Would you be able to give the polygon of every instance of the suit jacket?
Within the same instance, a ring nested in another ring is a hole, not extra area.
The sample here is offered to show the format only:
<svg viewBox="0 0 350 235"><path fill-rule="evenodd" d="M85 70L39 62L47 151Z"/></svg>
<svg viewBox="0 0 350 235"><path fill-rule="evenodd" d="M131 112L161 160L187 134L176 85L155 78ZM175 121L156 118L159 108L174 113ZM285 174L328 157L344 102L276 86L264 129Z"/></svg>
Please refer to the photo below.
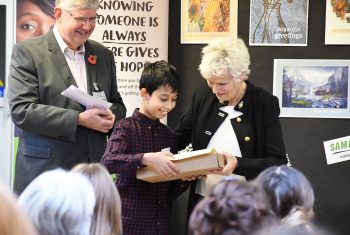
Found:
<svg viewBox="0 0 350 235"><path fill-rule="evenodd" d="M34 177L46 170L58 167L69 168L80 162L99 162L103 154L107 141L106 134L77 125L79 113L85 110L80 104L61 95L61 92L71 85L77 86L69 67L52 31L52 30L45 35L35 39L26 40L14 46L12 54L9 79L8 93L12 120L19 129L19 145L16 162L16 174L14 188L16 192L20 193ZM108 102L114 103L111 109L117 120L125 117L126 109L120 95L117 90L115 63L113 55L107 48L92 40L88 40L85 44L85 57L87 73L88 94L93 92L93 83L97 83L100 90L104 91ZM91 64L87 62L89 55L97 55L97 64Z"/></svg>
<svg viewBox="0 0 350 235"><path fill-rule="evenodd" d="M261 171L270 166L276 165L287 164L286 154L279 117L280 110L277 97L273 96L262 89L254 86L246 80L247 86L245 94L241 101L236 105L235 109L243 113L239 118L231 119L232 126L236 134L242 155L242 158L237 158L238 162L238 168L236 168L235 173L244 176L248 179L256 177ZM197 90L193 96L190 109L181 119L181 121L176 130L177 136L177 140L180 150L191 142L194 150L206 148L211 138L228 114L218 108L226 104L221 104L208 86L206 86ZM221 140L225 142L231 140Z"/></svg>

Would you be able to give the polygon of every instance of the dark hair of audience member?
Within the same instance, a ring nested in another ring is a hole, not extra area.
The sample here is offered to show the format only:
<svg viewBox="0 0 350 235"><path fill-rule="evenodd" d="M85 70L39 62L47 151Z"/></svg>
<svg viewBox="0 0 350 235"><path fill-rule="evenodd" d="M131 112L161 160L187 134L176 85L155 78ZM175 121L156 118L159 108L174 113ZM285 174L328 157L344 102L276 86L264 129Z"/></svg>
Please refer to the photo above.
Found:
<svg viewBox="0 0 350 235"><path fill-rule="evenodd" d="M247 235L263 227L272 225L276 223L276 219L271 212L266 197L261 189L256 185L244 181L229 179L231 180L222 180L214 187L210 194L201 201L195 208L191 215L189 225L191 234L196 235Z"/></svg>
<svg viewBox="0 0 350 235"><path fill-rule="evenodd" d="M260 173L258 177L255 179L255 183L261 186L265 192L269 200L273 212L280 218L283 224L294 225L307 224L311 222L313 218L314 194L311 184L301 172L294 168L286 166L275 166L267 169Z"/></svg>

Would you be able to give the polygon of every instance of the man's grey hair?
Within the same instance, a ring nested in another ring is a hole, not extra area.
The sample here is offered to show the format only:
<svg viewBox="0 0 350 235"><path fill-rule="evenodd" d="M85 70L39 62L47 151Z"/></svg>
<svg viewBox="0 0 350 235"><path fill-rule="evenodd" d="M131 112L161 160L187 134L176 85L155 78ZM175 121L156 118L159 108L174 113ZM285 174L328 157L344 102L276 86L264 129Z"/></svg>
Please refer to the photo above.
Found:
<svg viewBox="0 0 350 235"><path fill-rule="evenodd" d="M97 0L56 0L55 3L56 7L60 7L60 8L68 10L77 9L92 8L97 10L99 7L99 1Z"/></svg>

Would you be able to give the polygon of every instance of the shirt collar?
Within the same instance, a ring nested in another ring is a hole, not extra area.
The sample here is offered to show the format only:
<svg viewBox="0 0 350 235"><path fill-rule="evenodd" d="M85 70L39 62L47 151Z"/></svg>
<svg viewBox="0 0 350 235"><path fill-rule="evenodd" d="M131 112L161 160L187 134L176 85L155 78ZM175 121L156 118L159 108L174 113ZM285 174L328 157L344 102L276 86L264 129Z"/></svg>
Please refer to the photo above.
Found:
<svg viewBox="0 0 350 235"><path fill-rule="evenodd" d="M58 30L57 25L55 24L53 29L53 33L63 54L64 54L66 50L71 50L64 41ZM82 44L77 52L84 53L85 55L85 48L84 44Z"/></svg>
<svg viewBox="0 0 350 235"><path fill-rule="evenodd" d="M133 114L132 117L144 124L150 126L154 126L159 125L160 122L159 119L155 120L149 118L140 112L138 108L136 109L135 109Z"/></svg>

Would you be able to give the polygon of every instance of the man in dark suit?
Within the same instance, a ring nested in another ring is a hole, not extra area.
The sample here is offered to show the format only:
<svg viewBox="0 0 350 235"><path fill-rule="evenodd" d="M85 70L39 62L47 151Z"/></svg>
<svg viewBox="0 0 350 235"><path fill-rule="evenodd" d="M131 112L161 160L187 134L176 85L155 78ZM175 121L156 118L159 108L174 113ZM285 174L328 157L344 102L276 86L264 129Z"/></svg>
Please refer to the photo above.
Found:
<svg viewBox="0 0 350 235"><path fill-rule="evenodd" d="M69 168L80 162L99 162L103 154L107 141L107 134L112 128L116 120L123 118L126 114L126 109L122 99L117 90L115 63L113 55L107 48L96 42L88 39L95 27L96 21L96 12L99 6L99 0L57 0L54 11L56 22L55 27L45 35L35 39L26 40L14 46L12 56L10 71L8 93L12 120L19 129L19 145L16 162L16 175L13 189L20 194L24 189L36 176L45 171L56 167ZM102 109L91 107L84 107L72 100L61 95L62 91L70 86L74 85L86 92L100 98L104 98L113 104L110 109Z"/></svg>

